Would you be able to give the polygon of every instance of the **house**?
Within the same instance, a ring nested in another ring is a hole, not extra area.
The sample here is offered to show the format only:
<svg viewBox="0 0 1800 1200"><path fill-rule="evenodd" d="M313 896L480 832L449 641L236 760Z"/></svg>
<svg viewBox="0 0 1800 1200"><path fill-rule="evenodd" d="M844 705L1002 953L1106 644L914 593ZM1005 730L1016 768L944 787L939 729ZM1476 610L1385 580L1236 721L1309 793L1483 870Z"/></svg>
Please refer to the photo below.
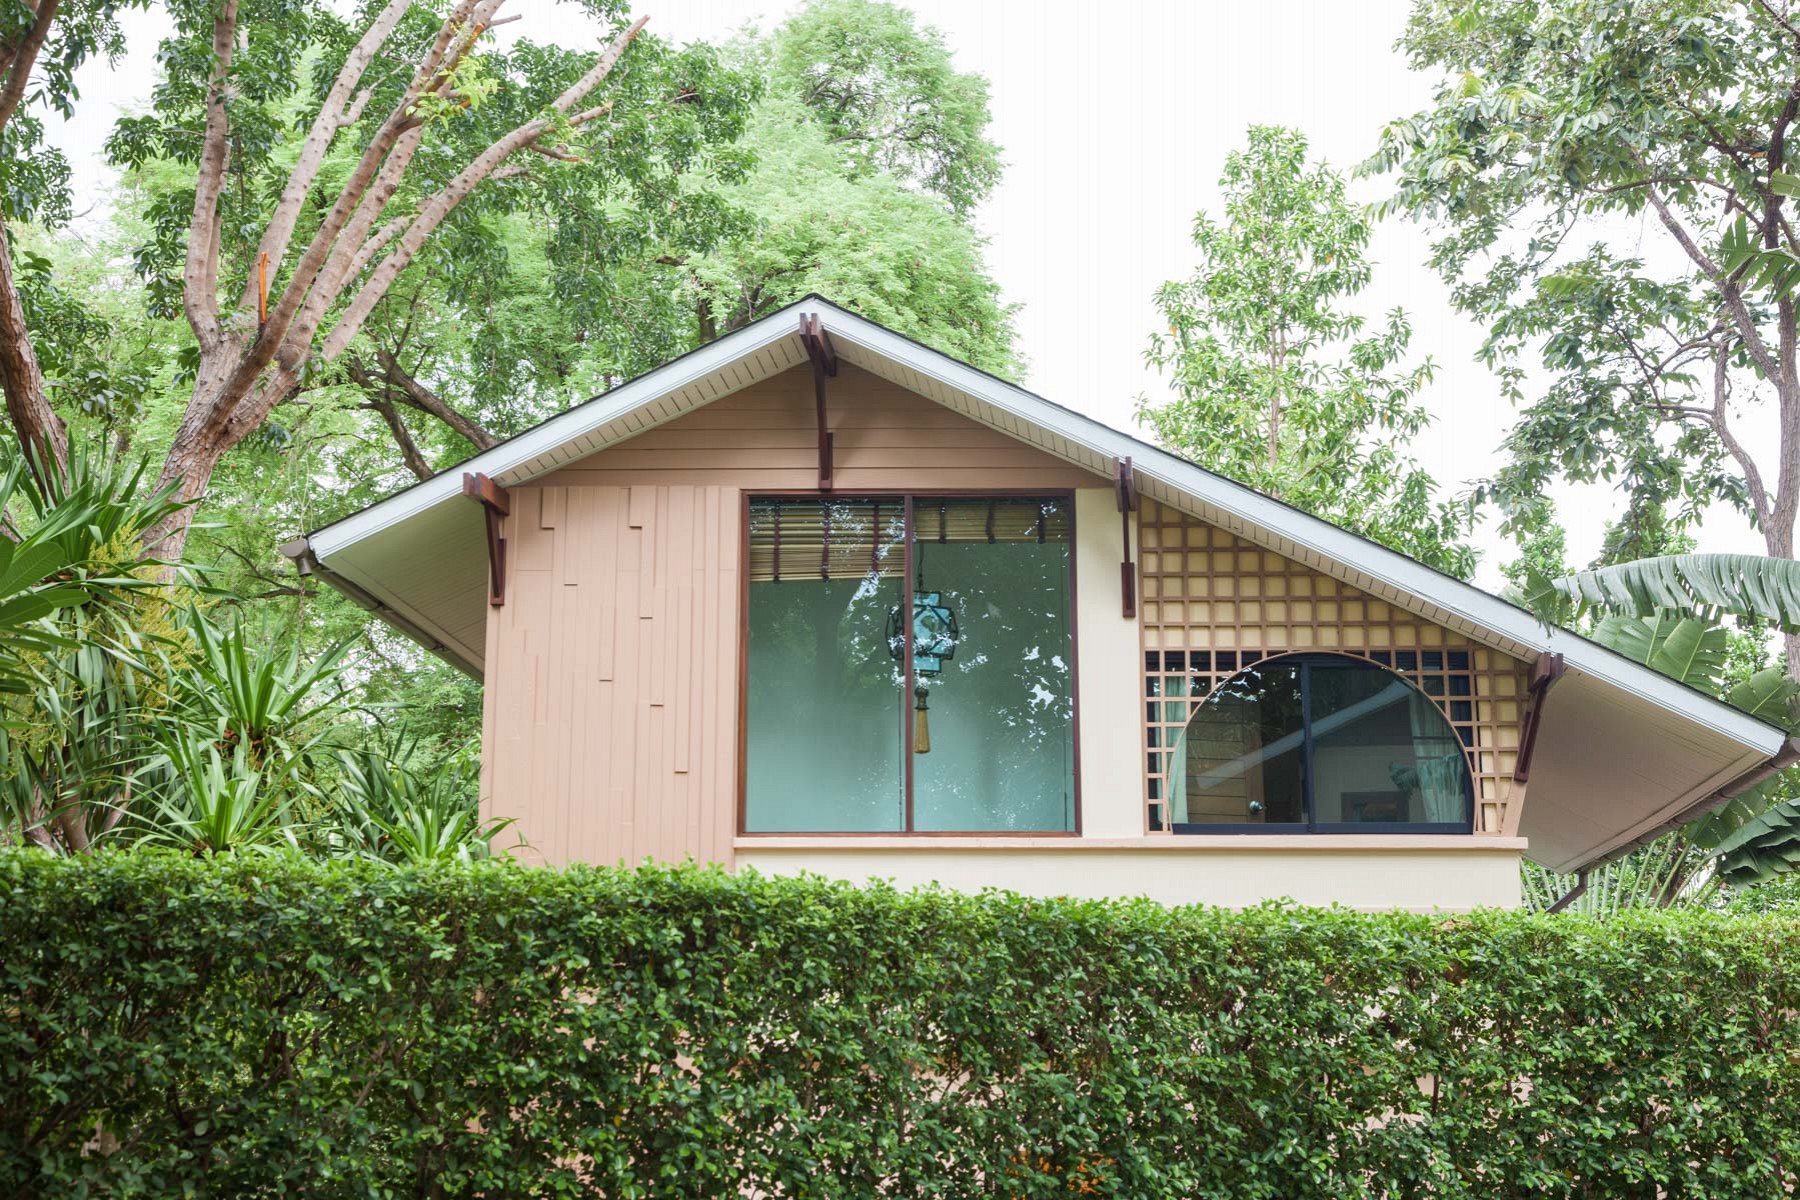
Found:
<svg viewBox="0 0 1800 1200"><path fill-rule="evenodd" d="M812 297L694 351L285 548L307 569L485 685L483 807L516 820L534 858L547 863L697 859L776 872L1234 905L1287 895L1303 902L1426 909L1518 904L1521 854L1562 872L1597 863L1707 810L1797 755L1784 732L1457 580Z"/></svg>

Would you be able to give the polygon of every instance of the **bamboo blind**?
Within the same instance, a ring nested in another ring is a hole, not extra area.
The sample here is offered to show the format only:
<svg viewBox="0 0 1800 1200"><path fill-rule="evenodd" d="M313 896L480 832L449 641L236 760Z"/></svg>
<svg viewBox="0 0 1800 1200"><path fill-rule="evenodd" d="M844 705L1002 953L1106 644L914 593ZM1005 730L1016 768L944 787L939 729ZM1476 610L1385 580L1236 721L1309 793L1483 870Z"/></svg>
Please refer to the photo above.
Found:
<svg viewBox="0 0 1800 1200"><path fill-rule="evenodd" d="M754 582L899 576L903 570L904 502L901 497L865 498L755 498L750 507L749 534L750 579ZM919 543L1014 542L1069 542L1071 527L1070 504L1058 498L954 498L920 497L914 501L914 534Z"/></svg>
<svg viewBox="0 0 1800 1200"><path fill-rule="evenodd" d="M1289 652L1337 653L1369 661L1401 675L1433 699L1453 726L1468 758L1475 786L1477 832L1498 833L1508 827L1507 806L1524 788L1512 780L1527 696L1527 665L1289 559L1146 498L1139 512L1140 629L1144 659L1144 735L1147 829L1168 831L1166 786L1171 748L1194 710L1219 685L1248 665Z"/></svg>

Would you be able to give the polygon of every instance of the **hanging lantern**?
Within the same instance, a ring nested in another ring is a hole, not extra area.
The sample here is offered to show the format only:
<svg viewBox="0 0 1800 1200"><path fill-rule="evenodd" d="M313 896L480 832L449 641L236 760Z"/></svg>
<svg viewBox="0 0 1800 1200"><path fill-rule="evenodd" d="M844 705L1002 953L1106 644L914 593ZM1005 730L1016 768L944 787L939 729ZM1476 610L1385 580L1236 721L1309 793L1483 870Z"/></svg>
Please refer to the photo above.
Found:
<svg viewBox="0 0 1800 1200"><path fill-rule="evenodd" d="M919 590L912 594L913 667L915 676L920 680L940 675L944 663L953 659L960 633L954 610L942 603L941 593ZM930 753L930 741L926 687L921 683L915 686L914 753ZM903 661L905 650L905 629L900 606L896 606L888 613L887 636L891 656L897 661Z"/></svg>

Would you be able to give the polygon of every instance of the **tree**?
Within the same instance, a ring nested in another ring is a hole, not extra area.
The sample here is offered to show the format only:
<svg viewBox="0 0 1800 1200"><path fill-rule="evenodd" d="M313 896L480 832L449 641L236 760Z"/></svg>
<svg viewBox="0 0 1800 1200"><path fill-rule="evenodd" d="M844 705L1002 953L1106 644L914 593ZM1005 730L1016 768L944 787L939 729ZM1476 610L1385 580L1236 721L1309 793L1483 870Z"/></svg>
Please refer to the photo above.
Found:
<svg viewBox="0 0 1800 1200"><path fill-rule="evenodd" d="M115 156L134 163L159 155L192 164L196 176L181 245L163 222L163 250L182 245L181 306L196 343L193 394L163 462L161 479L181 502L202 496L222 455L264 424L275 407L293 396L315 356L329 363L346 350L382 297L455 209L482 183L525 176L532 168L514 157L527 149L546 159L583 160L588 129L611 113L612 103L586 104L644 25L641 19L621 29L597 60L574 68L567 55L545 55L512 90L488 74L477 48L504 0L458 0L440 22L415 12L409 0L388 0L344 49L340 65L320 96L290 165L273 155L280 128L269 107L292 94L308 43L331 32L336 18L297 0L194 0L174 6L177 32L163 53L169 69L152 114L123 122L112 143ZM26 444L55 444L57 416L41 394L12 413ZM147 538L151 552L176 558L184 545L192 508L185 504ZM461 117L490 107L520 117L497 134Z"/></svg>
<svg viewBox="0 0 1800 1200"><path fill-rule="evenodd" d="M1523 599L1529 589L1542 580L1558 578L1568 573L1566 532L1556 516L1554 503L1546 497L1542 511L1517 541L1519 557L1500 565L1501 574L1509 582L1505 594L1510 598Z"/></svg>
<svg viewBox="0 0 1800 1200"><path fill-rule="evenodd" d="M1169 374L1176 398L1156 407L1140 402L1139 413L1165 445L1234 479L1395 547L1435 566L1466 576L1473 568L1473 554L1461 541L1467 521L1455 506L1433 502L1434 483L1405 453L1406 444L1429 420L1415 398L1432 376L1431 361L1403 367L1411 332L1405 313L1395 310L1371 333L1360 316L1345 307L1370 280L1368 212L1347 199L1343 177L1325 165L1308 167L1306 138L1291 129L1251 127L1246 150L1229 154L1220 183L1224 196L1223 220L1199 212L1192 227L1201 262L1189 279L1165 283L1155 298L1168 332L1153 334L1147 360Z"/></svg>
<svg viewBox="0 0 1800 1200"><path fill-rule="evenodd" d="M956 72L943 37L898 6L866 0L813 0L766 38L746 40L735 48L747 70L769 81L745 131L745 150L756 166L740 180L720 187L721 200L747 217L746 227L701 256L675 256L688 271L700 341L731 331L810 292L819 292L932 346L997 374L1015 377L1021 367L1013 346L1012 314L983 262L983 244L969 217L1000 176L999 149L988 138L987 82L977 74Z"/></svg>
<svg viewBox="0 0 1800 1200"><path fill-rule="evenodd" d="M612 112L581 127L581 161L522 154L529 171L486 180L457 205L386 290L335 362L314 352L288 396L216 463L185 558L207 563L222 606L280 614L252 625L310 656L367 627L366 613L293 573L273 549L283 539L336 518L811 290L827 291L907 333L1000 372L1016 373L1010 315L982 261L981 240L919 171L899 177L848 155L851 146L889 157L907 128L887 122L840 143L824 131L824 114L768 82L785 26L723 46L672 46L643 33L603 85ZM182 299L198 161L185 137L200 128L211 62L211 25L192 22L164 47L170 75L148 110L121 123L110 146L125 172L105 225L74 234L38 225L13 225L25 315L47 375L45 391L76 447L129 444L159 454L174 441L193 399L199 358ZM258 1L238 22L257 51L228 98L234 138L221 200L221 260L246 281L271 209L287 184L338 71L366 32L326 7ZM435 116L388 209L411 213L476 156L592 67L592 56L519 41L471 55L462 82L471 106ZM410 727L432 746L457 746L479 718L479 685L377 625L348 654L360 697L376 709L407 707ZM297 223L296 246L308 239L364 151L374 113L389 111L441 23L411 12L366 70L364 120L335 136ZM839 41L902 10L858 3L820 6L813 32ZM901 73L948 51L908 17L909 47L892 41L879 69ZM916 94L917 83L869 78L872 94ZM951 76L944 86L985 95L978 76ZM981 119L966 153L994 152Z"/></svg>
<svg viewBox="0 0 1800 1200"><path fill-rule="evenodd" d="M67 116L72 110L74 72L94 54L118 54L124 43L115 17L121 10L142 6L143 0L24 0L0 6L0 388L30 464L67 463L69 445L63 426L46 397L42 365L34 348L5 223L32 220L54 223L69 216L68 164L60 152L43 144L43 124L27 102L39 102Z"/></svg>
<svg viewBox="0 0 1800 1200"><path fill-rule="evenodd" d="M475 219L450 224L441 236L447 251L415 264L392 288L343 362L364 403L391 435L405 470L418 477L815 290L997 374L1017 374L1010 311L988 273L967 214L998 178L998 150L987 137L986 82L955 70L942 38L903 9L867 0L819 0L767 35L746 37L719 52L695 46L647 65L639 43L630 80L667 79L640 103L654 111L657 95L683 97L679 112L701 116L669 150L643 156L644 168L613 170L623 186L561 187L550 204L496 189ZM608 159L625 162L638 143L615 146ZM672 141L661 122L637 132ZM565 169L558 183L582 177Z"/></svg>
<svg viewBox="0 0 1800 1200"><path fill-rule="evenodd" d="M838 153L809 111L789 98L771 98L758 107L745 138L757 155L758 169L725 193L731 204L755 216L753 230L688 263L699 306L702 339L738 328L813 291L997 375L1016 375L1020 365L1013 349L1012 311L984 266L980 237L935 197L907 189L886 175L844 175Z"/></svg>
<svg viewBox="0 0 1800 1200"><path fill-rule="evenodd" d="M1797 307L1791 137L1800 108L1800 28L1784 0L1710 0L1676 5L1589 0L1494 4L1481 0L1417 0L1401 43L1416 69L1438 72L1442 81L1429 108L1389 125L1367 169L1397 175L1391 209L1434 223L1434 263L1452 285L1455 305L1488 324L1483 353L1523 412L1506 443L1511 461L1479 494L1498 502L1510 525L1527 521L1549 479L1615 480L1637 513L1672 504L1678 525L1715 500L1733 503L1756 524L1772 557L1793 558L1800 490L1800 311ZM1747 413L1772 407L1774 436L1749 433ZM1800 636L1788 634L1787 659L1800 669Z"/></svg>
<svg viewBox="0 0 1800 1200"><path fill-rule="evenodd" d="M998 181L1002 168L999 148L985 136L990 119L987 82L979 75L957 72L939 31L918 26L912 13L898 5L860 0L811 0L778 31L770 48L769 71L772 93L793 99L815 114L836 157L854 179L881 173L938 195L959 219L965 219Z"/></svg>

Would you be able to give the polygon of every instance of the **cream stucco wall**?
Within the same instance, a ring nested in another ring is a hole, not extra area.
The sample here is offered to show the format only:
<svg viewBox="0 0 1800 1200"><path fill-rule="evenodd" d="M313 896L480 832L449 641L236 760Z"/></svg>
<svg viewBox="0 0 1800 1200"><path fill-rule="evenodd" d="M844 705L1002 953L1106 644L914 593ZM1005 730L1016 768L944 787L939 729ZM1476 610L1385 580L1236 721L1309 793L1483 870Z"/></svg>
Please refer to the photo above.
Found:
<svg viewBox="0 0 1800 1200"><path fill-rule="evenodd" d="M1121 522L1112 488L1084 488L1076 491L1075 577L1077 626L1077 671L1082 831L1088 837L1135 837L1145 833L1142 790L1140 693L1143 685L1137 621L1122 614L1120 571L1123 553Z"/></svg>
<svg viewBox="0 0 1800 1200"><path fill-rule="evenodd" d="M1392 838L1346 836L1066 839L1060 845L1028 844L1022 839L911 839L866 839L859 846L844 839L801 846L800 839L738 839L736 862L767 874L809 873L856 882L885 878L904 888L936 884L956 890L1004 889L1028 895L1085 898L1145 897L1166 904L1202 904L1241 907L1280 897L1315 906L1338 904L1365 910L1459 911L1519 905L1522 840L1495 837L1450 839L1420 836L1400 845Z"/></svg>

